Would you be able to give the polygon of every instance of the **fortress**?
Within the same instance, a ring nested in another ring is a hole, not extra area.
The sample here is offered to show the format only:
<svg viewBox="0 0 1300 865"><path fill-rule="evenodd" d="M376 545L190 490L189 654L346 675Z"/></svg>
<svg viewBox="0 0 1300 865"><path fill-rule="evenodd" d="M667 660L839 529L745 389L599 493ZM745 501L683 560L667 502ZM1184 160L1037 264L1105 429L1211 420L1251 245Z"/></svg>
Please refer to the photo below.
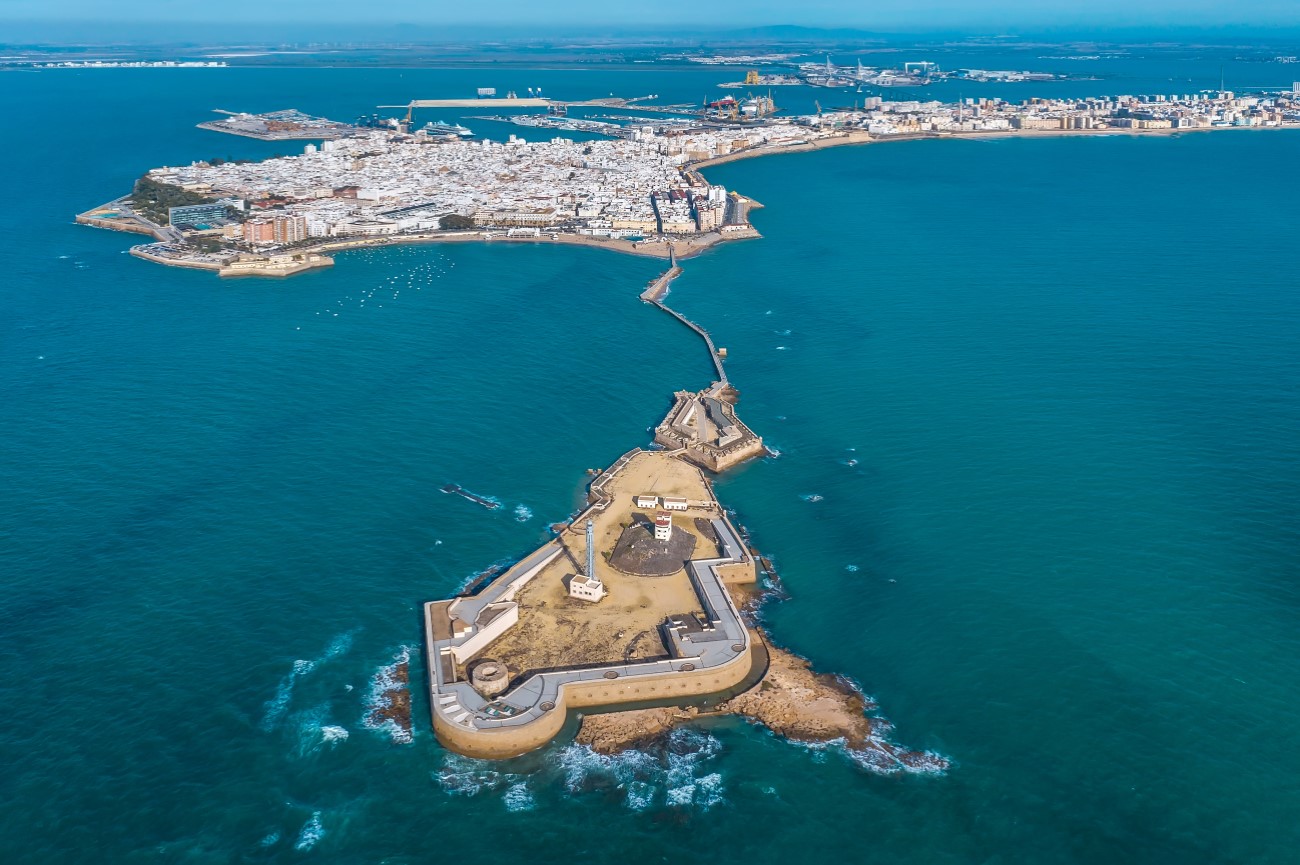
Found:
<svg viewBox="0 0 1300 865"><path fill-rule="evenodd" d="M689 391L676 392L672 410L655 431L655 442L667 448L679 450L682 457L713 472L720 472L765 452L761 438L755 434L737 417L733 405L723 399L724 388L718 383L709 389L695 394Z"/></svg>
<svg viewBox="0 0 1300 865"><path fill-rule="evenodd" d="M551 541L502 574L475 595L427 603L424 608L430 700L435 734L447 748L478 758L509 758L541 746L560 733L570 709L598 707L607 711L625 703L671 702L725 692L753 682L766 668L766 651L741 617L727 586L756 581L756 563L714 496L709 479L681 453L635 449L624 455L591 483L588 506Z"/></svg>

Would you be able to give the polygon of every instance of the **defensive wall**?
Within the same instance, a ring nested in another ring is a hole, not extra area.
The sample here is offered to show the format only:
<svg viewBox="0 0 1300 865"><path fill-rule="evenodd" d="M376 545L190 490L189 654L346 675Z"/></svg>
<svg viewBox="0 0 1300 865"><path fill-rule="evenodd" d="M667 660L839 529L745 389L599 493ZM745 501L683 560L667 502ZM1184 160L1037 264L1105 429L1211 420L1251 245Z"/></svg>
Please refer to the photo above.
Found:
<svg viewBox="0 0 1300 865"><path fill-rule="evenodd" d="M473 597L425 603L424 612L431 712L435 734L445 746L470 756L485 758L512 757L544 745L560 732L570 710L647 701L693 698L729 691L747 680L754 668L756 642L725 585L757 578L756 563L716 501L707 477L696 467L711 499L702 503L719 541L719 557L687 562L688 577L706 615L705 623L686 616L671 616L662 628L671 654L667 658L551 670L535 673L498 698L486 698L457 673L457 664L466 665L490 650L491 643L515 623L517 617L491 607L518 606L511 600L519 589L560 555L561 546L555 541L535 551ZM592 483L589 510L606 508L611 500L604 489L609 480L642 450L631 450Z"/></svg>

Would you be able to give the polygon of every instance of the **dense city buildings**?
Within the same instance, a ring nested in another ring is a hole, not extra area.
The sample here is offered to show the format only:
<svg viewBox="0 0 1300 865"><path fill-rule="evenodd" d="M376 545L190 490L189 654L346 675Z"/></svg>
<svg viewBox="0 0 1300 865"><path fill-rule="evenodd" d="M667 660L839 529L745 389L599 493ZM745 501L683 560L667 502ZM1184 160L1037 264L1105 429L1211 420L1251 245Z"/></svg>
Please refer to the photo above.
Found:
<svg viewBox="0 0 1300 865"><path fill-rule="evenodd" d="M161 242L136 248L135 253L151 260L231 273L230 264L241 261L240 272L257 272L249 257L278 251L323 253L361 243L475 237L612 243L625 250L668 256L670 243L687 255L726 238L756 236L748 223L749 201L702 177L697 169L719 162L769 153L899 138L1007 135L1153 133L1225 128L1275 128L1300 125L1300 94L1287 92L1247 95L1217 91L1191 94L1125 95L1077 99L966 99L953 103L865 97L851 107L790 118L768 116L772 101L752 100L760 115L745 114L747 103L728 98L699 108L693 119L652 120L627 116L625 125L607 124L609 138L578 142L561 136L534 142L512 134L505 142L470 139L466 128L448 125L408 132L409 122L330 128L341 137L306 145L301 154L253 162L212 161L150 170L143 181L153 192L188 202L170 210L168 225L160 225L127 197L78 217L87 224L152 234ZM259 123L332 124L294 111L257 116ZM932 74L924 64L905 64L908 74Z"/></svg>

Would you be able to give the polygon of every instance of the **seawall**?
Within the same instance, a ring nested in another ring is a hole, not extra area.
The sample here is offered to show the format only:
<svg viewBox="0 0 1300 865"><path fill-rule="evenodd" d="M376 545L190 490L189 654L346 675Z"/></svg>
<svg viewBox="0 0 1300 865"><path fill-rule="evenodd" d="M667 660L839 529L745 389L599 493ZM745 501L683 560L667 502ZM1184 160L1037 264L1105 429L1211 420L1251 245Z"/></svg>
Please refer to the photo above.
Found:
<svg viewBox="0 0 1300 865"><path fill-rule="evenodd" d="M433 718L435 734L443 745L468 756L486 759L503 759L520 755L539 748L554 739L565 725L569 712L589 707L612 707L616 705L662 700L670 704L677 700L722 694L744 682L754 667L754 652L748 650L727 664L694 673L673 673L560 684L556 706L537 720L520 726L470 730L450 722L434 711Z"/></svg>

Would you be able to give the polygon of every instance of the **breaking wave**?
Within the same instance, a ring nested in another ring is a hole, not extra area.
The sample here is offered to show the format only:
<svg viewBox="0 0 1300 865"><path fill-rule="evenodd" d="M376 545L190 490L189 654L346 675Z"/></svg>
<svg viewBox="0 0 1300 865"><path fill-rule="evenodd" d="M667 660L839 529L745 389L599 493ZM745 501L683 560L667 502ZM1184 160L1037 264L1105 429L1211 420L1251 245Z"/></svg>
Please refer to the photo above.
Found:
<svg viewBox="0 0 1300 865"><path fill-rule="evenodd" d="M365 701L366 711L361 722L366 728L386 732L393 742L407 745L414 740L409 717L409 679L399 676L401 669L409 670L412 646L402 646L393 656L392 663L382 667L372 677ZM400 695L405 697L405 723L400 723L392 717L396 699Z"/></svg>
<svg viewBox="0 0 1300 865"><path fill-rule="evenodd" d="M525 781L520 781L510 786L506 791L503 800L508 810L512 812L517 812L533 810L536 806L535 800Z"/></svg>
<svg viewBox="0 0 1300 865"><path fill-rule="evenodd" d="M598 796L621 803L627 809L639 812L657 807L664 808L707 810L725 801L723 776L710 766L721 751L721 742L710 734L689 728L679 728L652 746L613 755L599 754L586 745L573 744L548 751L541 766L534 764L527 775L506 771L507 764L470 758L447 752L433 778L446 793L455 796L499 796L508 812L530 811L537 807L535 791L539 784L558 787L575 800Z"/></svg>
<svg viewBox="0 0 1300 865"><path fill-rule="evenodd" d="M524 786L523 776L499 771L497 763L463 756L447 751L441 768L433 776L443 790L452 795L473 796L486 792L494 792L508 787L506 795L517 786ZM524 791L532 799L525 786ZM521 796L515 793L516 800Z"/></svg>
<svg viewBox="0 0 1300 865"><path fill-rule="evenodd" d="M806 502L818 502L822 501L824 497L822 495L813 493L799 495L801 499Z"/></svg>
<svg viewBox="0 0 1300 865"><path fill-rule="evenodd" d="M599 791L621 798L625 807L635 811L643 811L655 806L707 810L725 801L723 780L719 772L707 771L708 765L721 751L721 742L711 734L688 728L678 728L670 733L661 745L648 750L630 750L614 755L598 754L587 746L574 744L556 752L554 760L563 774L566 788L572 797Z"/></svg>
<svg viewBox="0 0 1300 865"><path fill-rule="evenodd" d="M296 851L304 852L313 848L326 833L321 822L321 811L315 811L304 825L300 831L294 847Z"/></svg>
<svg viewBox="0 0 1300 865"><path fill-rule="evenodd" d="M334 725L321 726L320 731L322 742L333 747L345 741L349 738L349 732L345 727Z"/></svg>
<svg viewBox="0 0 1300 865"><path fill-rule="evenodd" d="M519 504L514 508L515 519L519 522L525 522L533 517L534 514L532 510L523 504Z"/></svg>
<svg viewBox="0 0 1300 865"><path fill-rule="evenodd" d="M342 633L335 637L320 656L314 659L299 659L294 661L290 671L278 684L275 695L264 704L264 712L261 728L266 731L274 729L284 717L290 704L294 687L297 680L310 674L321 665L334 658L346 653L351 648L356 629Z"/></svg>
<svg viewBox="0 0 1300 865"><path fill-rule="evenodd" d="M944 775L951 766L951 761L934 751L907 751L889 741L884 735L891 728L885 723L876 735L871 735L869 747L855 749L849 747L843 738L824 742L792 742L813 755L815 762L825 762L829 754L837 754L847 759L859 768L877 775L888 776L904 773L915 774Z"/></svg>

